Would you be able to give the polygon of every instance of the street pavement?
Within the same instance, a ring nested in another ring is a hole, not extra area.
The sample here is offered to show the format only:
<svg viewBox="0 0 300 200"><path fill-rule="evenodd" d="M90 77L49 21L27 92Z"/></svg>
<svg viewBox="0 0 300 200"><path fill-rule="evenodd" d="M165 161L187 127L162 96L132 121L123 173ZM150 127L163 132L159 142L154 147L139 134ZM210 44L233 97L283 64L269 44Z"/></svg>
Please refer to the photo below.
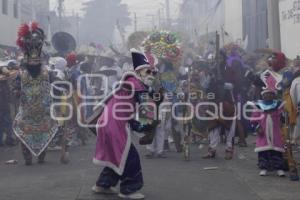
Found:
<svg viewBox="0 0 300 200"><path fill-rule="evenodd" d="M234 158L231 162L224 159L224 146L220 147L216 160L204 160L200 158L206 152L206 147L199 149L197 145L192 145L191 161L184 161L182 155L172 151L167 153L168 158L164 159L143 159L146 152L144 147L139 146L143 169L145 185L142 191L148 200L262 200L300 200L300 182L292 182L287 178L279 178L275 176L261 177L257 176L259 171L256 166L257 156L253 151L254 147L254 138L250 137L249 148L236 148ZM108 196L96 195L91 192L91 188L95 182L102 168L92 165L92 159L94 151L94 142L95 138L91 137L87 146L79 147L75 147L71 149L71 162L67 165L60 164L59 159L60 152L48 152L45 164L41 165L35 164L29 167L24 165L21 153L20 147L8 148L0 148L0 200L110 200L114 200L119 198L116 196ZM17 165L5 165L4 162L11 159L15 159L19 161ZM211 170L203 170L207 167L217 167L217 169Z"/></svg>

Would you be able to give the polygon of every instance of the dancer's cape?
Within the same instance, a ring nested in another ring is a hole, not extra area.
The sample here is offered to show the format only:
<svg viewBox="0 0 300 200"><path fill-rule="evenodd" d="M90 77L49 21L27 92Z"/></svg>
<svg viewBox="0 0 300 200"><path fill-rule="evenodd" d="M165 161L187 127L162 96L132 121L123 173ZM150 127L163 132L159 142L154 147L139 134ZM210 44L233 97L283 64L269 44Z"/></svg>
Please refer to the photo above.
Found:
<svg viewBox="0 0 300 200"><path fill-rule="evenodd" d="M93 114L88 118L87 117L86 123L91 131L96 135L97 135L97 122L99 118L104 110L104 109L107 104L107 102L117 95L118 92L123 88L127 88L132 92L136 92L131 90L135 89L130 87L132 86L130 84L126 84L126 80L131 77L135 77L136 79L136 74L133 72L126 72L122 77L117 87L106 97L97 105L95 106L93 110ZM140 85L138 90L145 90L144 86Z"/></svg>
<svg viewBox="0 0 300 200"><path fill-rule="evenodd" d="M116 90L115 90L97 106L93 115L93 118L90 119L90 124L96 124L95 128L97 135L96 150L93 162L96 164L113 169L117 174L122 175L124 171L125 164L127 160L130 147L132 145L131 140L131 130L129 126L129 121L136 113L135 107L137 102L135 94L137 92L147 91L144 85L134 73L126 73L122 78L120 83Z"/></svg>

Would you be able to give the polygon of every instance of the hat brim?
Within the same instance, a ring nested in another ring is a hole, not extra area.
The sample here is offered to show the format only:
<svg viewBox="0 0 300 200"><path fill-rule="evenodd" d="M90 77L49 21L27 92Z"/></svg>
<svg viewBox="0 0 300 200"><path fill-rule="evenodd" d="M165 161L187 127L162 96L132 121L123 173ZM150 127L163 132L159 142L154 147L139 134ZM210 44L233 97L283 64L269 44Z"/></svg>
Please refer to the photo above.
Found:
<svg viewBox="0 0 300 200"><path fill-rule="evenodd" d="M278 93L276 92L278 91L270 90L266 89L268 90L263 90L261 93L261 95L263 95L267 93L272 93L276 95Z"/></svg>
<svg viewBox="0 0 300 200"><path fill-rule="evenodd" d="M141 65L137 67L136 66L135 71L136 71L147 68L152 68L152 66L150 65Z"/></svg>

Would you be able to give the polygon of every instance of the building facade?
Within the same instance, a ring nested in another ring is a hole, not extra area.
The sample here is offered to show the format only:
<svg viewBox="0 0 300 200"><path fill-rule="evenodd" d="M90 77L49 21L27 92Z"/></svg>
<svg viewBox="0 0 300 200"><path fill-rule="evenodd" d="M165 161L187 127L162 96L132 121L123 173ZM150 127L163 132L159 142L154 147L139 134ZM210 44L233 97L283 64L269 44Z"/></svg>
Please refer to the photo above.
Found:
<svg viewBox="0 0 300 200"><path fill-rule="evenodd" d="M49 11L50 7L49 0L0 0L0 27L2 27L0 37L0 48L5 49L11 49L9 48L16 49L16 41L18 29L21 23L29 23L27 22L37 21L43 29L47 32L49 23L48 20Z"/></svg>
<svg viewBox="0 0 300 200"><path fill-rule="evenodd" d="M20 24L20 9L19 0L0 0L0 25L1 29L0 38L0 48L4 49L11 48L15 48L16 46L17 31Z"/></svg>
<svg viewBox="0 0 300 200"><path fill-rule="evenodd" d="M244 0L242 1L243 5L243 10L242 8L243 14L243 38L248 40L247 43L247 50L251 52L252 52L259 48L265 48L269 46L268 39L269 35L268 34L268 13L267 0Z"/></svg>
<svg viewBox="0 0 300 200"><path fill-rule="evenodd" d="M281 0L279 3L280 18L281 46L282 50L289 58L293 59L298 55L300 55L300 45L299 41L300 31L300 0Z"/></svg>
<svg viewBox="0 0 300 200"><path fill-rule="evenodd" d="M248 51L253 51L259 48L266 48L268 45L268 17L267 0L231 0L229 1L223 1L224 5L225 12L225 20L224 29L228 35L229 39L227 42L229 41L242 44L246 49Z"/></svg>
<svg viewBox="0 0 300 200"><path fill-rule="evenodd" d="M235 42L243 40L243 4L241 0L231 0L229 1L223 1L224 7L224 20L225 18L224 27L224 32L225 30L227 36L226 38L226 42Z"/></svg>

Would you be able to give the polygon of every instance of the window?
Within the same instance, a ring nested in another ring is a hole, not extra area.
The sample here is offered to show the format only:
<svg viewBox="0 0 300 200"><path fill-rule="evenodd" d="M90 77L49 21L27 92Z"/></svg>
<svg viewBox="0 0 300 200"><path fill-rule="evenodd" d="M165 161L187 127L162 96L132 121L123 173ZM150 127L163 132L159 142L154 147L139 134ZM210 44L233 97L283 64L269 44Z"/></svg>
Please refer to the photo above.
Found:
<svg viewBox="0 0 300 200"><path fill-rule="evenodd" d="M14 11L13 9L14 17L17 18L19 17L19 13L18 0L14 0L14 6L13 7Z"/></svg>
<svg viewBox="0 0 300 200"><path fill-rule="evenodd" d="M2 0L2 12L4 15L8 15L8 0Z"/></svg>

